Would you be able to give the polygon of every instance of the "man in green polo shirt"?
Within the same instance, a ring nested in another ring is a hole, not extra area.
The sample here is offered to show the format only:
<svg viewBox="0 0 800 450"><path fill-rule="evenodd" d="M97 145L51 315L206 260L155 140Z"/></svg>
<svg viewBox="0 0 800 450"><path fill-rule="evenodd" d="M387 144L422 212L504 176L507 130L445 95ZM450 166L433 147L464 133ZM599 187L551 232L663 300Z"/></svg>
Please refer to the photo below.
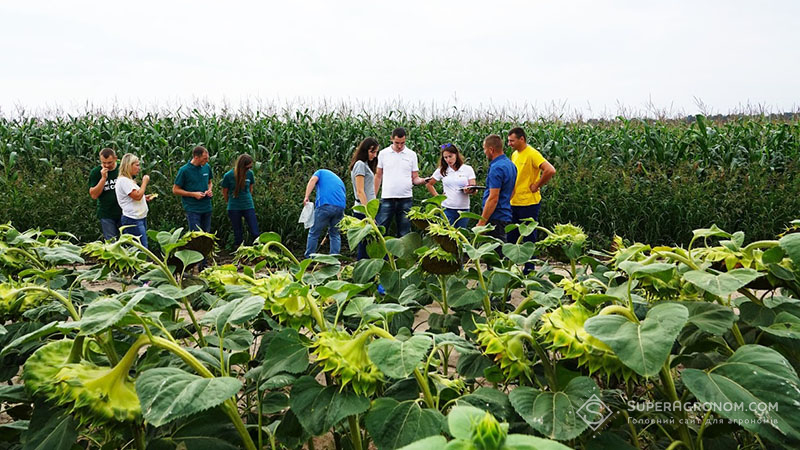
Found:
<svg viewBox="0 0 800 450"><path fill-rule="evenodd" d="M210 232L211 224L212 205L211 200L213 194L212 189L212 170L208 164L209 158L208 150L202 146L198 146L193 149L192 159L179 169L172 190L175 195L181 196L182 204L186 214L189 230L194 231L198 230Z"/></svg>
<svg viewBox="0 0 800 450"><path fill-rule="evenodd" d="M100 165L90 171L88 184L90 197L97 202L97 216L100 222L103 238L109 240L119 237L119 229L121 225L121 209L117 201L115 191L116 180L118 176L117 157L114 150L110 148L103 148L99 153Z"/></svg>

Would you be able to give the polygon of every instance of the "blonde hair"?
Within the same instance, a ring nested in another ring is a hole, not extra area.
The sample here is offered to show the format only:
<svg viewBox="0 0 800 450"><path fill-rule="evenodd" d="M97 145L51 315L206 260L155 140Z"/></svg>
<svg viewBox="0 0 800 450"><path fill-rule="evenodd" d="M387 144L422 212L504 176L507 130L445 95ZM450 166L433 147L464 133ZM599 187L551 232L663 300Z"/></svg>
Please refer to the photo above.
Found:
<svg viewBox="0 0 800 450"><path fill-rule="evenodd" d="M126 153L122 158L120 164L119 172L119 176L128 177L126 178L134 179L130 172L131 167L134 163L139 162L138 157L130 153Z"/></svg>

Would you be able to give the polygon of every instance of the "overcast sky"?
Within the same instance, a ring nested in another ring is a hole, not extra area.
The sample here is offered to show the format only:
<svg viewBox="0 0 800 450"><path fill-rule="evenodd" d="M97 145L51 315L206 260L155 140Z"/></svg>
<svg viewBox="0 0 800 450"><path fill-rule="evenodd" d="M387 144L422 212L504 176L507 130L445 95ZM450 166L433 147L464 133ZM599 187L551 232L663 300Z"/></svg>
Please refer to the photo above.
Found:
<svg viewBox="0 0 800 450"><path fill-rule="evenodd" d="M148 108L191 104L196 98L227 104L341 101L356 104L453 105L478 109L526 104L537 111L579 111L588 116L654 109L678 115L697 112L700 100L707 112L725 113L760 104L769 111L799 111L800 91L800 1L497 1L279 1L157 1L115 2L11 0L0 3L0 114L47 110L81 111L86 105Z"/></svg>

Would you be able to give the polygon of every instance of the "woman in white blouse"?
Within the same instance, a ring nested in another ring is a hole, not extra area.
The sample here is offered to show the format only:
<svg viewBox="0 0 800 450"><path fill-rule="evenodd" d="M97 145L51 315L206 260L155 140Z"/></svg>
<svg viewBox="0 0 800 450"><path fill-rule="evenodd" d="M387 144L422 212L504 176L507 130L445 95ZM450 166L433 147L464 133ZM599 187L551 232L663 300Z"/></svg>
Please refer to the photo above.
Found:
<svg viewBox="0 0 800 450"><path fill-rule="evenodd" d="M451 225L464 228L468 226L468 219L464 218L459 220L459 214L463 211L469 211L470 205L469 194L473 192L467 187L476 185L476 176L472 167L464 163L464 157L455 145L449 143L441 146L441 155L439 166L428 180L426 187L433 196L439 195L433 185L438 181L442 181L443 189L446 199L441 203L445 213Z"/></svg>
<svg viewBox="0 0 800 450"><path fill-rule="evenodd" d="M135 155L128 153L123 156L120 165L119 175L116 181L115 191L118 203L122 210L121 225L125 228L124 232L139 237L143 246L148 247L147 232L147 214L149 209L147 204L154 196L144 194L149 181L149 175L144 175L140 186L133 180L140 171L140 161Z"/></svg>

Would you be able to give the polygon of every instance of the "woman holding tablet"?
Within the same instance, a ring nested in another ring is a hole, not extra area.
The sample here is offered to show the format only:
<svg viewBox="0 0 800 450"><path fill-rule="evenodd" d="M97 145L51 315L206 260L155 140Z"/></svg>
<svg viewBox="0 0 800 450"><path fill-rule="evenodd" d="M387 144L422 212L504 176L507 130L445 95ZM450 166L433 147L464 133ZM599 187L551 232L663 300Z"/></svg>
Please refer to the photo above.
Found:
<svg viewBox="0 0 800 450"><path fill-rule="evenodd" d="M459 227L468 227L468 218L458 219L461 211L469 211L470 205L469 194L474 192L474 188L468 188L476 185L475 173L472 167L464 163L463 155L455 145L449 143L441 146L441 156L438 168L428 180L426 187L433 196L439 195L433 185L438 181L442 181L444 194L447 198L441 203L450 224Z"/></svg>

